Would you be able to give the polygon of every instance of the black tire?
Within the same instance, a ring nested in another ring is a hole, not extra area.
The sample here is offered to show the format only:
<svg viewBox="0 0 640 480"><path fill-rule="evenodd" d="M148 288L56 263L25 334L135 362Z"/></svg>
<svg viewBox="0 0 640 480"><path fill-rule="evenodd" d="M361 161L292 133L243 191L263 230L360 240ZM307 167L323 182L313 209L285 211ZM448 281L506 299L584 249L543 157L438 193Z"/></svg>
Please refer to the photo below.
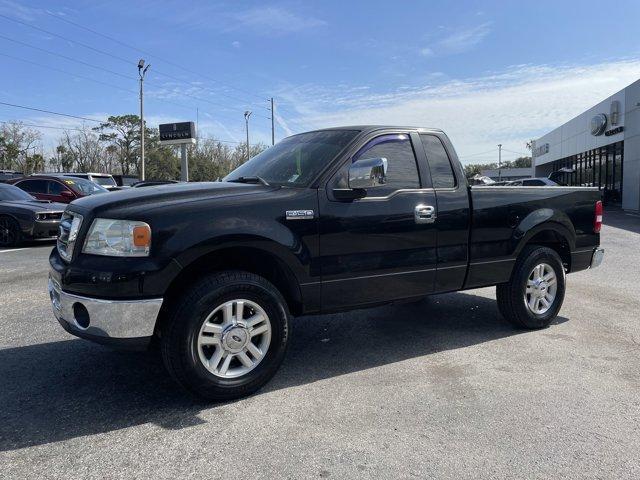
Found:
<svg viewBox="0 0 640 480"><path fill-rule="evenodd" d="M560 257L555 251L547 247L532 245L525 248L518 257L509 283L497 285L496 294L499 310L503 317L516 326L525 329L540 329L548 327L558 314L564 299L566 283L565 271ZM554 270L556 281L555 297L548 308L544 313L536 313L527 305L525 294L528 280L535 266L545 263Z"/></svg>
<svg viewBox="0 0 640 480"><path fill-rule="evenodd" d="M207 276L198 281L174 304L162 329L160 347L165 367L173 378L183 387L193 393L208 400L225 401L249 395L256 391L268 382L276 372L283 361L289 341L291 326L291 320L285 300L276 288L269 282L263 278L250 273L238 271L224 271ZM257 366L245 374L235 378L226 378L218 376L208 370L200 359L197 341L200 330L208 315L221 305L235 299L246 299L259 305L267 315L271 328L271 338L267 352Z"/></svg>
<svg viewBox="0 0 640 480"><path fill-rule="evenodd" d="M0 247L5 248L15 247L15 246L19 245L22 239L20 228L16 220L8 216L0 216Z"/></svg>

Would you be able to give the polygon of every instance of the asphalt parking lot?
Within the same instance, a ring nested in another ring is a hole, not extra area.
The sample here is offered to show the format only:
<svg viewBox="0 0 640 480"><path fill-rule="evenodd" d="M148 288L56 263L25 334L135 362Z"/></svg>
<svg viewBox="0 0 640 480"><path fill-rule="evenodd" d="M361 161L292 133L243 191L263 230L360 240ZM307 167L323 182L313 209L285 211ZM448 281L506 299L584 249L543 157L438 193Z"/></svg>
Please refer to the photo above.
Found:
<svg viewBox="0 0 640 480"><path fill-rule="evenodd" d="M517 332L498 316L493 288L436 296L419 303L295 320L292 345L282 369L265 389L250 398L222 405L205 405L175 387L154 355L115 351L67 335L52 317L46 286L50 243L30 245L25 249L0 251L0 478L221 478L586 478L640 478L640 218L609 211L602 234L606 253L603 267L569 276L566 300L557 322L545 331Z"/></svg>

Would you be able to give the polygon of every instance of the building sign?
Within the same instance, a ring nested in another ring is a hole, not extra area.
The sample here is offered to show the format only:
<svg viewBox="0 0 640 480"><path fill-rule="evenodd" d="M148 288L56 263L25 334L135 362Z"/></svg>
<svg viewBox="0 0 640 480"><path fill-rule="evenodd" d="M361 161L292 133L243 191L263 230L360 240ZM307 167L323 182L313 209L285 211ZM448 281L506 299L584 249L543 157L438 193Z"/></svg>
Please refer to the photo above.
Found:
<svg viewBox="0 0 640 480"><path fill-rule="evenodd" d="M619 121L620 107L620 102L616 100L615 100L611 102L610 108L610 112L609 119L612 126L618 125Z"/></svg>
<svg viewBox="0 0 640 480"><path fill-rule="evenodd" d="M624 131L624 127L622 126L618 126L618 127L611 129L605 132L605 136L611 136L615 135Z"/></svg>
<svg viewBox="0 0 640 480"><path fill-rule="evenodd" d="M590 126L590 130L592 135L597 136L602 135L605 131L607 124L607 116L601 113L594 116L591 120Z"/></svg>
<svg viewBox="0 0 640 480"><path fill-rule="evenodd" d="M179 122L181 123L159 124L160 142L162 144L182 144L195 143L196 137L195 122Z"/></svg>
<svg viewBox="0 0 640 480"><path fill-rule="evenodd" d="M547 153L549 153L549 143L546 143L539 146L536 146L532 151L532 153L534 157L538 157Z"/></svg>

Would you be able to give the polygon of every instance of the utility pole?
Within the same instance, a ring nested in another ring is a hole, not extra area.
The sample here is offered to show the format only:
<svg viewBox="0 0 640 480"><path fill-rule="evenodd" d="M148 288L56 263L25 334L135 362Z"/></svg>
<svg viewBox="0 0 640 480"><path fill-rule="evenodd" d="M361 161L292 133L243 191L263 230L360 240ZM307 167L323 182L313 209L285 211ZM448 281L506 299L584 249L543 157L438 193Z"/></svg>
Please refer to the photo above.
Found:
<svg viewBox="0 0 640 480"><path fill-rule="evenodd" d="M185 182L189 182L188 161L187 144L180 144L181 152L181 181Z"/></svg>
<svg viewBox="0 0 640 480"><path fill-rule="evenodd" d="M145 59L140 59L138 63L138 71L140 79L140 128L141 142L140 157L141 155L140 164L140 180L143 181L145 180L145 159L144 136L144 106L143 87L144 77L147 71L150 66L150 64L145 67Z"/></svg>
<svg viewBox="0 0 640 480"><path fill-rule="evenodd" d="M249 117L251 116L252 112L247 110L244 114L246 126L246 135L247 155L247 162L250 158L250 153L249 132Z"/></svg>
<svg viewBox="0 0 640 480"><path fill-rule="evenodd" d="M271 119L272 139L272 147L275 143L275 129L274 118L275 114L274 109L274 100L272 96L270 100L271 108Z"/></svg>
<svg viewBox="0 0 640 480"><path fill-rule="evenodd" d="M501 156L502 144L498 144L499 152L498 171L498 181L501 181Z"/></svg>

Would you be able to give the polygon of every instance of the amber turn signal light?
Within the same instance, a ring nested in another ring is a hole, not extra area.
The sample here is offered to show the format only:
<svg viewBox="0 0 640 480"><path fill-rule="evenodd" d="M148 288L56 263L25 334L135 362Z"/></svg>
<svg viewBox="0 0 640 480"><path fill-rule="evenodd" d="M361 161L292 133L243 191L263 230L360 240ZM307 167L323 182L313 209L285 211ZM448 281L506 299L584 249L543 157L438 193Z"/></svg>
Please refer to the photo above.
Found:
<svg viewBox="0 0 640 480"><path fill-rule="evenodd" d="M149 226L145 225L146 226L137 226L133 228L133 242L136 247L149 247L151 239L151 231Z"/></svg>

